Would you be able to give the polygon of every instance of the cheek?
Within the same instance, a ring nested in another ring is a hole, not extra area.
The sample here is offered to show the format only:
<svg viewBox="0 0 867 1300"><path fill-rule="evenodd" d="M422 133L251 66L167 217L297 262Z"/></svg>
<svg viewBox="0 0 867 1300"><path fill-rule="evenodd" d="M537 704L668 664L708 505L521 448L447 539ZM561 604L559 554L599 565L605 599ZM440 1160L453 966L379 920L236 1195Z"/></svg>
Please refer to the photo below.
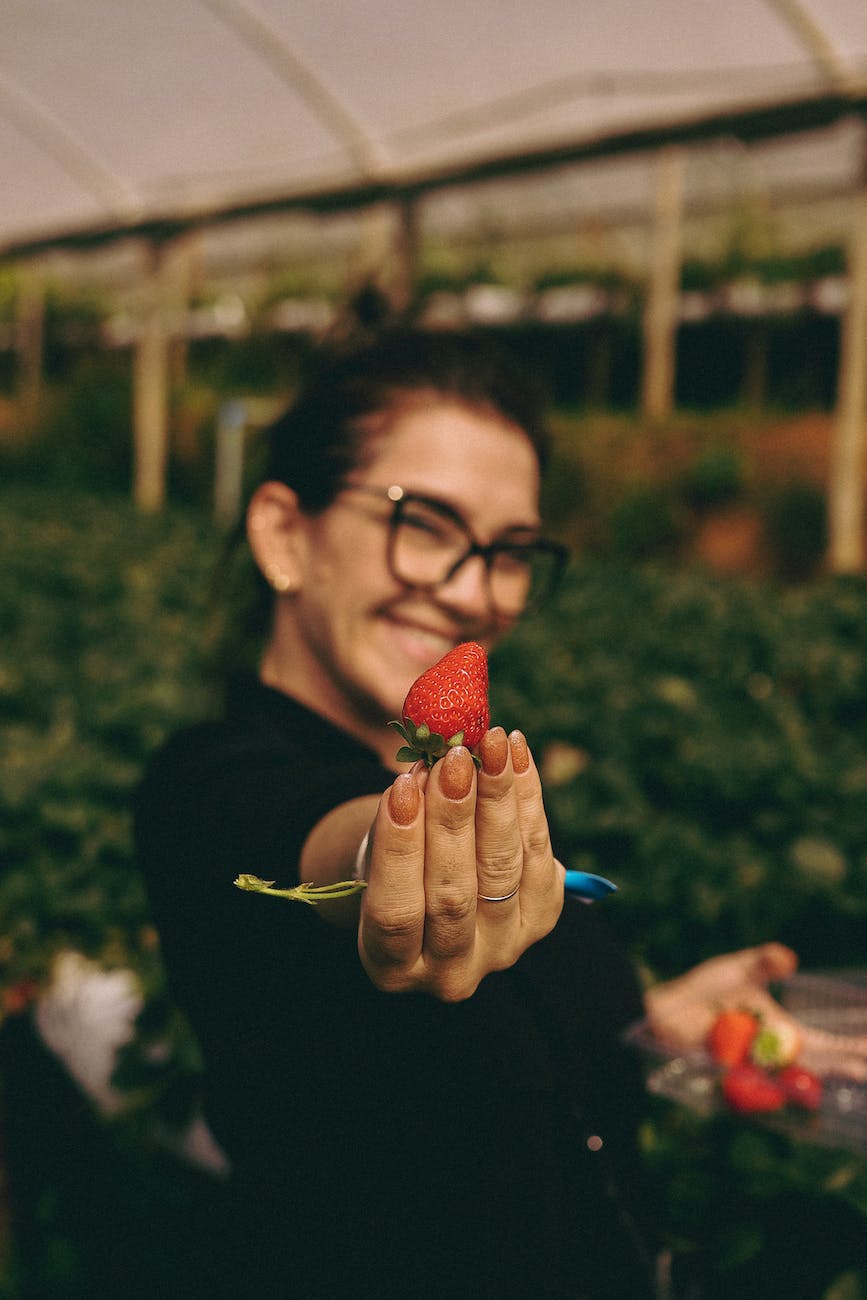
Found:
<svg viewBox="0 0 867 1300"><path fill-rule="evenodd" d="M367 614L374 610L392 594L389 576L366 539L344 533L311 537L302 589L299 595L299 613L303 623L320 644L330 643L343 644L348 640L356 640L366 634L361 626Z"/></svg>
<svg viewBox="0 0 867 1300"><path fill-rule="evenodd" d="M351 517L347 511L323 518L312 526L306 538L306 556L307 570L313 581L326 582L332 586L358 584L367 576L374 577L383 563L384 541L379 530L372 527L363 520L354 528L350 523Z"/></svg>
<svg viewBox="0 0 867 1300"><path fill-rule="evenodd" d="M313 603L335 601L340 587L347 587L348 558L352 553L350 539L343 539L335 530L323 527L312 530L307 538L304 570L303 591L306 598Z"/></svg>

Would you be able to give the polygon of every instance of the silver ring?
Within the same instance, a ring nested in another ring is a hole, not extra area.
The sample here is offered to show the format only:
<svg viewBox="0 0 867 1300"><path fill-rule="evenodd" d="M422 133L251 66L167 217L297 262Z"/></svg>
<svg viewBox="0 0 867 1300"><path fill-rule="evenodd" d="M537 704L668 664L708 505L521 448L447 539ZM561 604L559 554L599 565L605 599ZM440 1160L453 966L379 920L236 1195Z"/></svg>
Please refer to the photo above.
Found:
<svg viewBox="0 0 867 1300"><path fill-rule="evenodd" d="M502 896L486 896L479 894L477 896L478 900L488 902L497 903L510 900L517 894L520 888L520 883L509 893Z"/></svg>

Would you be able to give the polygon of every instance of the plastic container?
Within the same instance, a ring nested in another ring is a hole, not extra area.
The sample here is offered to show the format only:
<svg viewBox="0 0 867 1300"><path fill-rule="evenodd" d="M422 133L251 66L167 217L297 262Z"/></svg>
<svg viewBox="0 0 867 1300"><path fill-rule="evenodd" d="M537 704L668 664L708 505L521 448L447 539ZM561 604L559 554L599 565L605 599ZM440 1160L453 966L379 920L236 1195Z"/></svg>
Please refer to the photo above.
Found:
<svg viewBox="0 0 867 1300"><path fill-rule="evenodd" d="M790 1107L773 1114L750 1116L751 1120L803 1142L867 1153L867 970L833 972L799 973L772 989L780 1004L800 1021L807 1031L799 1062L823 1078L822 1108L813 1113ZM719 1085L723 1072L702 1047L688 1052L673 1052L655 1038L644 1020L629 1029L626 1040L642 1054L647 1066L647 1086L649 1091L708 1116L726 1112Z"/></svg>

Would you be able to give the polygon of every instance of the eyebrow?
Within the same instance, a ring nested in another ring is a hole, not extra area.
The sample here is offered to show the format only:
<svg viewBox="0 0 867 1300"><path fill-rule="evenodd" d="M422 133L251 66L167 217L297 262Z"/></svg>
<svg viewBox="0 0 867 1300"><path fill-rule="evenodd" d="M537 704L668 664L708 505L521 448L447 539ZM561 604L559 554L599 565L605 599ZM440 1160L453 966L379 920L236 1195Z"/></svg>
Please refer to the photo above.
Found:
<svg viewBox="0 0 867 1300"><path fill-rule="evenodd" d="M405 489L405 498L420 502L436 509L458 524L471 538L475 538L475 532L459 509L444 499L410 489ZM517 523L507 525L495 535L494 541L505 540L516 534L525 534L528 541L535 541L541 539L541 520L530 523Z"/></svg>

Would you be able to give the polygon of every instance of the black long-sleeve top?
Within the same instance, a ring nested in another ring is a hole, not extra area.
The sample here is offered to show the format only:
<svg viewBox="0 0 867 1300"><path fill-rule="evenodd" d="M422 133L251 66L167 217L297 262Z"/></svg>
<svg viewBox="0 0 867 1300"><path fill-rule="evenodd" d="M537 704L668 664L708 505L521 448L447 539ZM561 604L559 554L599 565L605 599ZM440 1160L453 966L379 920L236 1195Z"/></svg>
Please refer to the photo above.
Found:
<svg viewBox="0 0 867 1300"><path fill-rule="evenodd" d="M415 1297L608 1296L626 1300L646 1294L631 1227L640 1176L634 1145L643 1091L637 1064L619 1041L624 1028L643 1012L631 965L608 935L601 909L568 899L557 927L508 970L486 976L473 998L450 1005L423 994L385 994L373 987L358 960L355 933L329 926L308 906L235 890L232 881L242 871L292 885L303 840L325 812L348 799L384 790L393 778L372 752L295 701L250 679L234 682L222 721L202 723L175 736L154 759L138 794L136 838L173 995L195 1029L206 1065L206 1116L232 1163L234 1194L227 1276L240 1256L244 1293L254 1297Z"/></svg>

